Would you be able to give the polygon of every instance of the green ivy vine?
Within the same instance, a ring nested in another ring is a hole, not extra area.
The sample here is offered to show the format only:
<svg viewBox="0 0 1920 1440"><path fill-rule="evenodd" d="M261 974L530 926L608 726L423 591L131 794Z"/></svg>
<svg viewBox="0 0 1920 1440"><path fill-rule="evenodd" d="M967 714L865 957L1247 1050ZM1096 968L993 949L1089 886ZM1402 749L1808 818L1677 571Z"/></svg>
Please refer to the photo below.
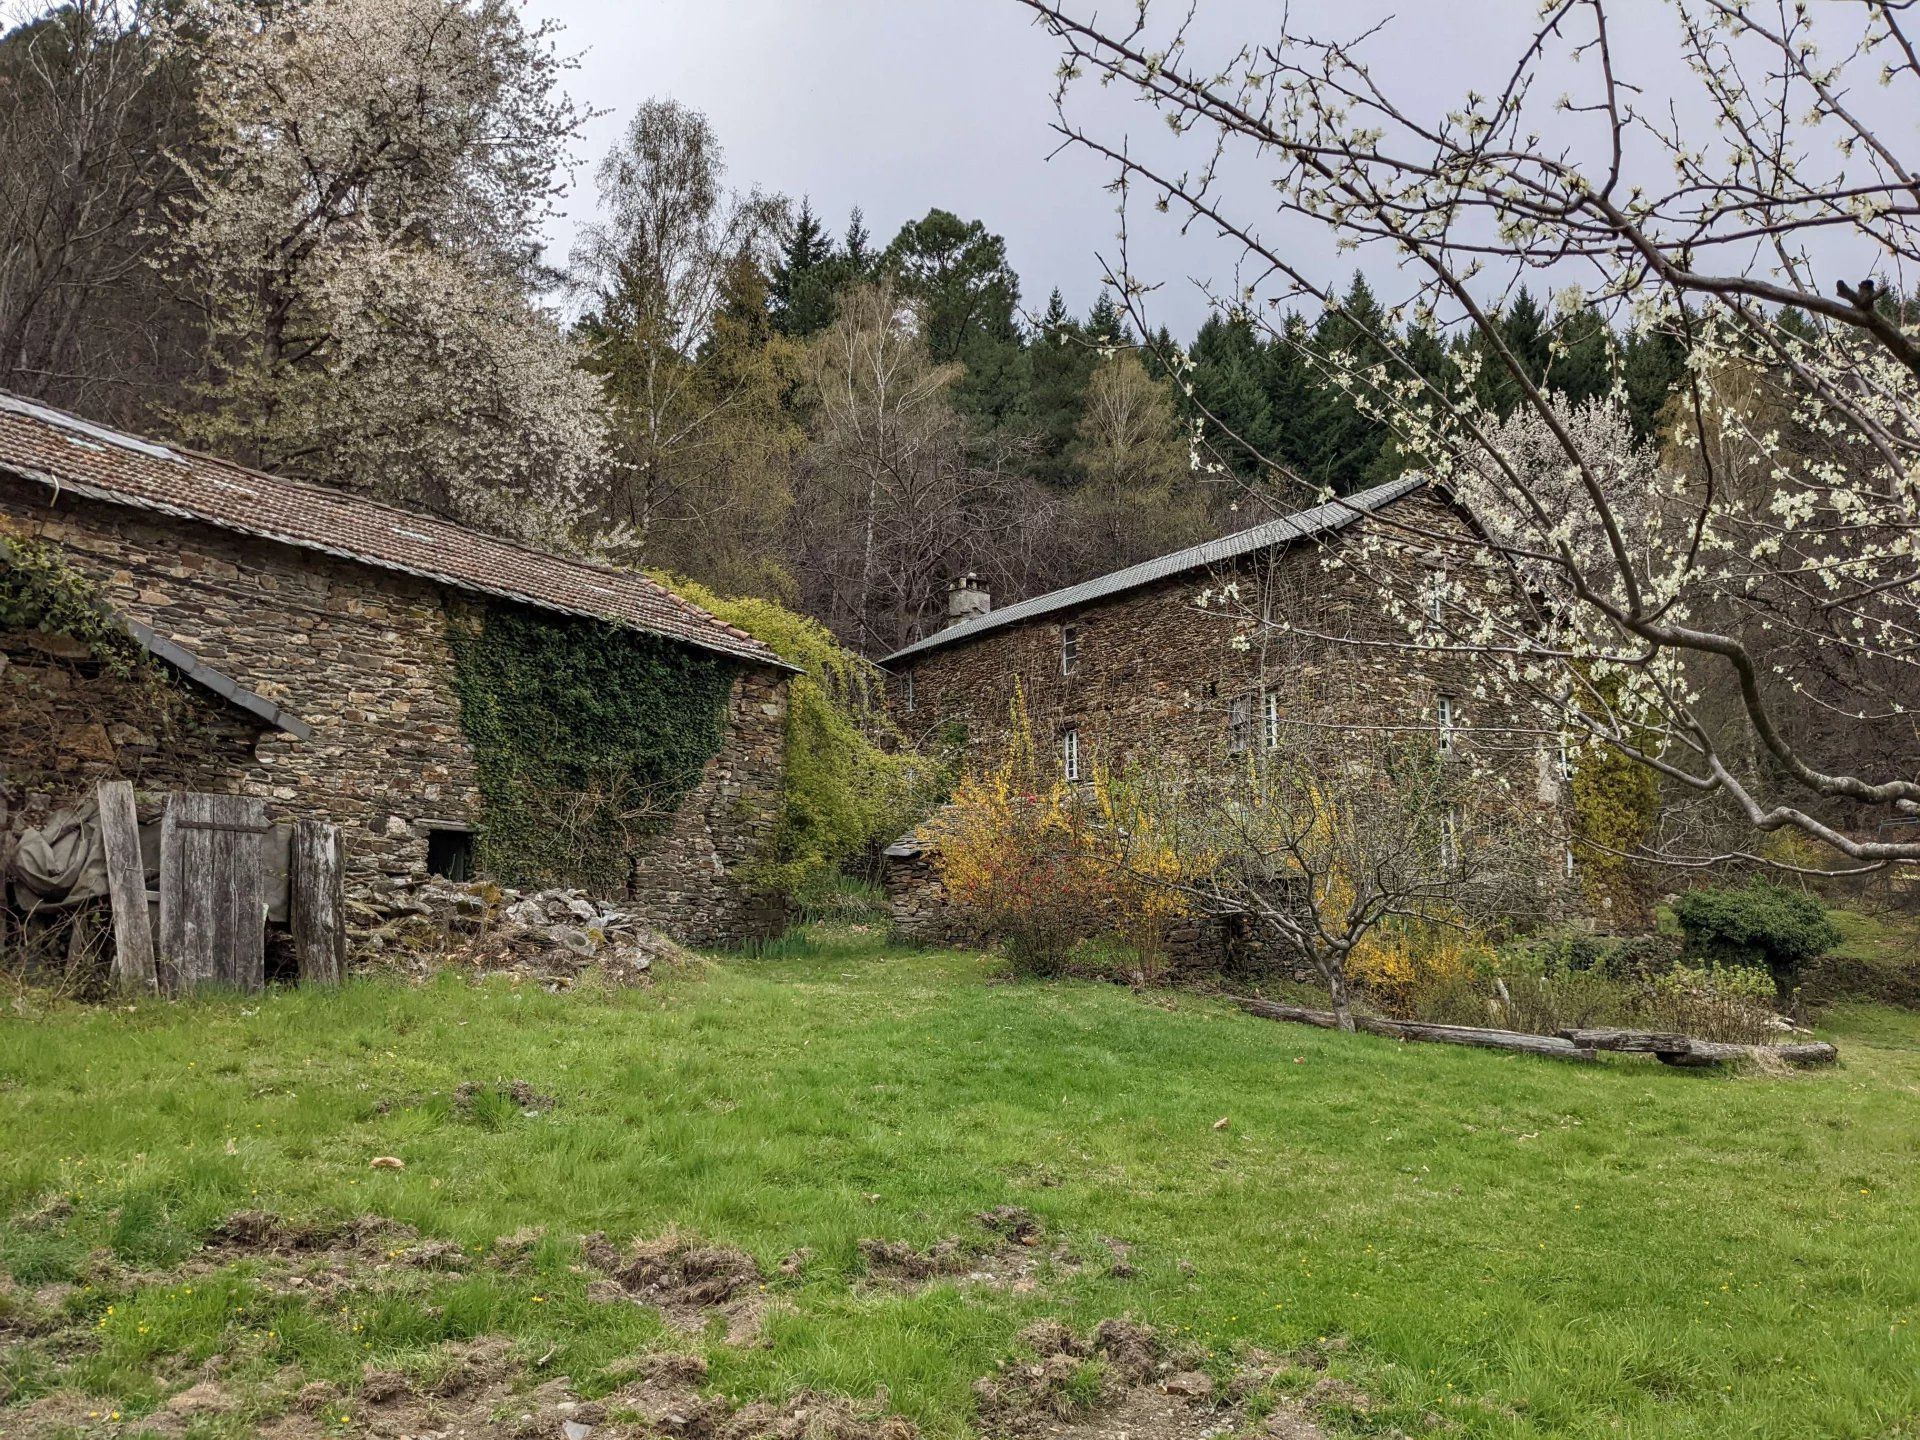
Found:
<svg viewBox="0 0 1920 1440"><path fill-rule="evenodd" d="M0 533L0 630L33 630L70 639L82 645L103 670L126 679L158 669L103 604L95 585L68 562L57 544L48 540Z"/></svg>
<svg viewBox="0 0 1920 1440"><path fill-rule="evenodd" d="M483 819L475 847L482 868L507 884L575 884L605 894L620 894L627 883L630 856L644 838L663 829L724 741L727 705L736 670L727 659L608 625L551 617L507 603L486 603L450 611L449 634L462 727L475 755Z"/></svg>

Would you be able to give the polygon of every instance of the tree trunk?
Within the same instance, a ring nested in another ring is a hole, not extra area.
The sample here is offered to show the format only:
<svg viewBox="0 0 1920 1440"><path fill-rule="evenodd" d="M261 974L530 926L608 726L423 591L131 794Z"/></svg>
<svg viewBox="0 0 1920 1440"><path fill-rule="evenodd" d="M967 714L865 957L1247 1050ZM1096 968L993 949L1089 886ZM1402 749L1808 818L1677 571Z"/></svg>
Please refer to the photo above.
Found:
<svg viewBox="0 0 1920 1440"><path fill-rule="evenodd" d="M1322 964L1337 1027L1340 1031L1352 1033L1356 1028L1351 1009L1351 997L1343 962L1337 960Z"/></svg>

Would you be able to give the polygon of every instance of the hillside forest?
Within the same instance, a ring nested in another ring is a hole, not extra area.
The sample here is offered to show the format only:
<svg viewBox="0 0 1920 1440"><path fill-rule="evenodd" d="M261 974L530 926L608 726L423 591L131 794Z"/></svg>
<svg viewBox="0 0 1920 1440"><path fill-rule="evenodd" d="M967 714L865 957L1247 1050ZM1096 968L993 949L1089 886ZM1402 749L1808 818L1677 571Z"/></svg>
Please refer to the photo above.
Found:
<svg viewBox="0 0 1920 1440"><path fill-rule="evenodd" d="M1361 273L1320 312L1252 316L1222 304L1194 334L1144 333L1102 275L1019 276L989 216L836 217L727 173L723 140L703 116L669 99L639 104L616 146L584 172L595 215L567 256L545 254L541 230L570 174L585 114L565 96L555 35L506 5L327 0L267 11L228 0L151 10L108 0L76 0L0 38L0 387L108 423L171 436L245 463L355 489L553 546L683 576L718 594L774 600L817 618L854 651L881 656L940 621L947 584L973 571L1002 599L1032 594L1255 523L1327 489L1344 494L1420 463L1357 395L1383 335L1398 335L1436 385L1477 388L1504 414L1506 372L1480 363L1478 342L1384 310ZM1612 394L1647 441L1684 366L1686 347L1668 328L1611 328L1587 308L1564 313L1523 288L1504 297L1498 327L1538 382L1574 404ZM1099 298L1078 314L1055 286Z"/></svg>

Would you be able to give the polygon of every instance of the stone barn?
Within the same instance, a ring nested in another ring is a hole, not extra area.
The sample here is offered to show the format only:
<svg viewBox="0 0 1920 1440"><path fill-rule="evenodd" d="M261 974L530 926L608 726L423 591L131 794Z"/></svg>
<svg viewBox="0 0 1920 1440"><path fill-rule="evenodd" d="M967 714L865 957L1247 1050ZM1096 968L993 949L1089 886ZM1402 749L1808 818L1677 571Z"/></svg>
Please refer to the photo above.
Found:
<svg viewBox="0 0 1920 1440"><path fill-rule="evenodd" d="M1242 765L1280 742L1292 717L1314 713L1327 723L1429 738L1437 749L1512 773L1543 834L1542 876L1570 874L1566 785L1554 741L1490 699L1481 698L1468 662L1441 649L1421 654L1407 647L1405 625L1383 614L1382 583L1419 604L1472 522L1450 498L1418 476L1409 476L1065 588L998 608L971 576L952 586L946 626L882 659L896 719L918 741L988 764L1006 750L1016 685L1025 704L1035 745L1070 783L1086 780L1097 763L1118 769L1136 761L1200 769ZM902 933L935 938L949 935L932 860L938 824L901 837L888 852L890 900ZM1168 938L1173 960L1205 969L1245 955L1246 929L1182 921ZM1247 616L1264 619L1248 636Z"/></svg>
<svg viewBox="0 0 1920 1440"><path fill-rule="evenodd" d="M580 886L629 906L665 932L694 944L764 935L784 922L778 901L755 886L756 866L771 848L782 801L787 665L762 644L640 575L554 555L335 489L275 477L127 435L0 393L0 847L105 778L132 781L144 816L170 790L258 796L275 820L320 817L343 827L350 897L402 893L433 875Z"/></svg>

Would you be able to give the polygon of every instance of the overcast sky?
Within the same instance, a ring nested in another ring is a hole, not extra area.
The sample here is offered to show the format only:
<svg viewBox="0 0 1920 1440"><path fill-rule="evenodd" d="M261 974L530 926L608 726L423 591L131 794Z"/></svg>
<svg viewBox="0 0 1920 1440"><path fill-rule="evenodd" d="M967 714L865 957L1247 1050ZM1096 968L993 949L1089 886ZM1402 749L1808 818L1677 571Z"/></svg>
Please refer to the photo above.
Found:
<svg viewBox="0 0 1920 1440"><path fill-rule="evenodd" d="M1113 254L1116 223L1109 171L1086 152L1054 152L1052 89L1058 51L1016 0L528 0L529 15L563 23L562 48L580 56L567 85L575 98L606 113L589 126L567 211L553 227L556 251L569 245L572 218L592 210L592 167L644 99L671 97L706 113L726 147L730 182L809 198L836 232L857 204L879 245L905 221L941 205L1006 236L1028 310L1037 311L1057 285L1077 312L1092 304L1101 274L1095 253ZM1396 16L1369 50L1383 84L1430 113L1455 104L1470 87L1497 88L1538 11L1532 0L1290 0L1295 28L1348 38L1384 16ZM1171 222L1135 205L1134 273L1166 284L1151 300L1152 317L1188 335L1206 311L1194 280L1232 287L1233 254L1205 237L1181 237ZM1682 74L1671 21L1661 0L1634 0L1612 8L1616 48L1657 91L1677 87ZM1284 0L1200 0L1199 56L1212 43L1274 36ZM1075 112L1110 138L1127 133L1137 145L1166 145L1165 123L1119 93L1081 86ZM1317 273L1342 278L1356 266L1317 234L1300 228L1282 237ZM1130 16L1133 0L1099 0L1101 12Z"/></svg>

